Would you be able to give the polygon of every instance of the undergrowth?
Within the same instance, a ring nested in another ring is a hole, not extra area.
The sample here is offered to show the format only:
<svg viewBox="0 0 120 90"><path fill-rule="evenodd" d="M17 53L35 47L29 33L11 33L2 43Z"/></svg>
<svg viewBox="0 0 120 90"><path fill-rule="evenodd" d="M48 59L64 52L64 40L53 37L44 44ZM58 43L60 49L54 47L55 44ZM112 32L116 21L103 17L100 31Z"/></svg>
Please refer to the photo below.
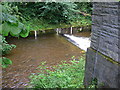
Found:
<svg viewBox="0 0 120 90"><path fill-rule="evenodd" d="M16 48L16 45L11 44L7 44L9 43L4 39L6 38L0 35L0 66L1 64L2 68L6 68L13 63L12 62L9 58L4 57L5 55L10 53L10 51L14 48Z"/></svg>
<svg viewBox="0 0 120 90"><path fill-rule="evenodd" d="M84 57L80 58L78 59L80 60L76 60L75 57L72 57L72 60L68 62L64 61L60 62L63 64L56 65L51 67L48 67L46 64L46 62L41 63L40 67L39 65L39 70L41 70L41 73L38 74L34 74L30 76L30 86L28 87L37 88L84 88L83 81L84 77L84 73L85 67L84 69L85 63L85 59Z"/></svg>
<svg viewBox="0 0 120 90"><path fill-rule="evenodd" d="M71 22L69 23L71 24L60 23L62 24L50 24L44 20L42 19L38 19L36 18L28 21L24 23L25 25L30 27L30 31L39 30L46 30L60 28L67 28L72 26L73 27L80 27L78 26L83 27L92 25L91 24L91 20L84 17L78 17L78 19Z"/></svg>

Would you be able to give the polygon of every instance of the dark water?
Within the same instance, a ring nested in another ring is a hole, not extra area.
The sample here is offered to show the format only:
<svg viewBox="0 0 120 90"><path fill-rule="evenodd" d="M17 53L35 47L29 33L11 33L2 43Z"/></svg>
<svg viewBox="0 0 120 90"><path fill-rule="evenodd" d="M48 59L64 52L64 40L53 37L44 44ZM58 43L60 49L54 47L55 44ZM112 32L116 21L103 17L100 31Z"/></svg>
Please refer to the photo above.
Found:
<svg viewBox="0 0 120 90"><path fill-rule="evenodd" d="M64 37L55 35L56 34L52 34L48 35L45 35L39 36L35 41L34 37L20 38L8 38L8 42L16 45L17 47L11 51L12 52L8 55L6 57L10 58L13 62L13 64L7 68L5 69L3 69L3 88L22 88L26 86L29 81L28 76L32 73L36 73L37 71L36 69L40 63L41 62L46 61L48 65L55 65L60 63L60 61L65 60L70 60L72 56L76 56L76 58L81 57L79 56L83 55L83 51L74 45L67 41Z"/></svg>

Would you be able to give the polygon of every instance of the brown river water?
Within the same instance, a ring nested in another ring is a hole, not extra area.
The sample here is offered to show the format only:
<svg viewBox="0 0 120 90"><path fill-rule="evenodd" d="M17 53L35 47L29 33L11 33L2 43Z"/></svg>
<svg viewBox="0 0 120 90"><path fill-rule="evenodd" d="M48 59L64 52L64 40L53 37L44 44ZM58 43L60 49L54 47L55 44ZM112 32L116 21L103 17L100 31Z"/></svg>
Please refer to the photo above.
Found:
<svg viewBox="0 0 120 90"><path fill-rule="evenodd" d="M58 64L63 60L67 60L67 61L71 60L71 57L74 56L77 58L83 55L84 51L80 49L65 39L64 37L56 35L57 34L50 34L46 35L39 35L37 39L35 41L34 36L30 36L26 38L11 38L13 37L7 38L7 40L8 42L17 46L16 48L12 50L10 54L6 55L6 57L12 60L13 64L9 66L9 67L2 70L2 83L3 81L2 87L5 88L23 88L28 85L29 79L30 78L28 78L31 73L35 73L37 72L36 68L40 65L41 62L46 61L49 66ZM90 34L89 32L82 32L84 33L76 34L78 36L83 36L87 37L91 35Z"/></svg>

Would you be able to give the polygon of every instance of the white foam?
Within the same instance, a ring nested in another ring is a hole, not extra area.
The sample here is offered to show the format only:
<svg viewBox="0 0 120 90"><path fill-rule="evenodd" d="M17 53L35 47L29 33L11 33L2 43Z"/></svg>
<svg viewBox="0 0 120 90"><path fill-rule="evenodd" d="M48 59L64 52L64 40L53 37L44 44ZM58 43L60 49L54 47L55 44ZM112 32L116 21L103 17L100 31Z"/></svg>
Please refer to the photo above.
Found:
<svg viewBox="0 0 120 90"><path fill-rule="evenodd" d="M90 45L91 41L90 41L89 37L78 37L71 35L65 34L63 35L67 37L74 42L71 42L80 48L85 51L87 51L87 48L91 46Z"/></svg>

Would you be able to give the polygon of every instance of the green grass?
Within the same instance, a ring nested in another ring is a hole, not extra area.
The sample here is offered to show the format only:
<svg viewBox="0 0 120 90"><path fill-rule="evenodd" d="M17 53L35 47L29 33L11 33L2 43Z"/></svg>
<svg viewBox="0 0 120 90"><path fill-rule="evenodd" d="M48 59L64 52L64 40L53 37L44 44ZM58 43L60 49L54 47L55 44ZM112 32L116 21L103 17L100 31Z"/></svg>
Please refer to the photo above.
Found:
<svg viewBox="0 0 120 90"><path fill-rule="evenodd" d="M35 88L84 88L83 83L84 76L85 66L84 68L85 64L85 59L86 58L82 57L78 60L75 60L75 57L72 57L72 60L68 62L64 61L63 60L61 64L50 67L50 66L48 67L44 61L39 67L39 71L40 69L41 73L31 75L30 78L30 86L28 87Z"/></svg>

